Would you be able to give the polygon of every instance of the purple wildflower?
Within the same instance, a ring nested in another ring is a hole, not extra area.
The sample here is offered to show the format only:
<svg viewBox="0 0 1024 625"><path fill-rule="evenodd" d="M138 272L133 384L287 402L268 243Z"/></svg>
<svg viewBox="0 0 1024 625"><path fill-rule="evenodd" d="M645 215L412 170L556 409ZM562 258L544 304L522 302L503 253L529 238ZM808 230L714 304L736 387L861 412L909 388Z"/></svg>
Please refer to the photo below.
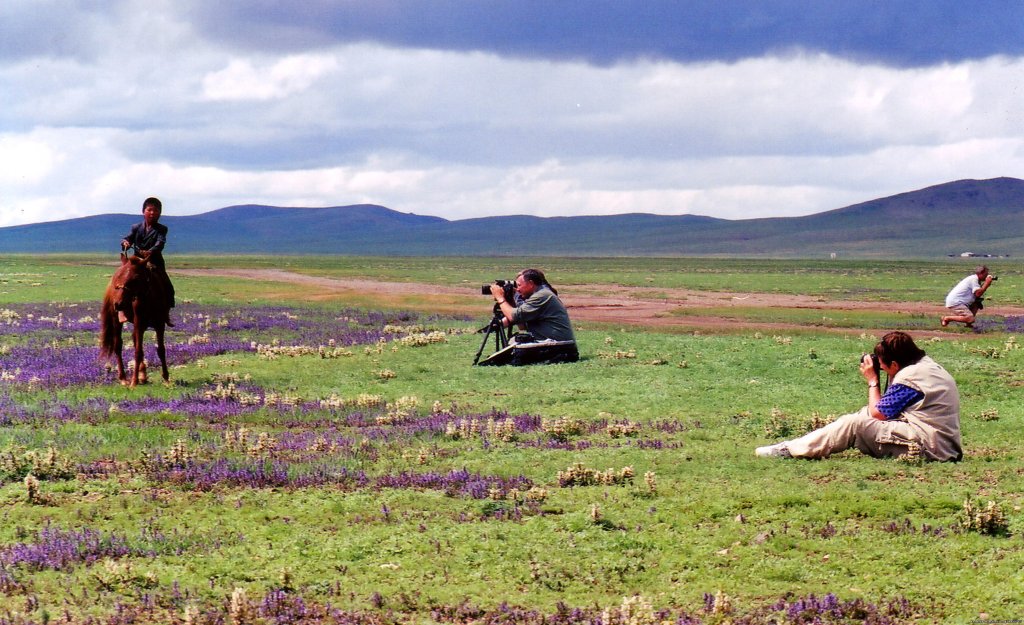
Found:
<svg viewBox="0 0 1024 625"><path fill-rule="evenodd" d="M424 473L403 472L396 475L386 475L378 477L374 483L380 488L417 488L442 491L451 497L466 496L475 499L484 499L488 497L492 488L504 495L511 489L528 490L533 483L523 475L515 477L487 476L472 474L463 469L444 474L430 472Z"/></svg>
<svg viewBox="0 0 1024 625"><path fill-rule="evenodd" d="M0 550L0 564L6 567L24 566L32 570L70 570L75 564L82 563L89 564L103 558L117 558L129 555L145 555L140 553L135 554L124 538L114 533L106 534L86 528L77 531L71 530L67 531L48 526L39 531L36 541L31 543L19 543Z"/></svg>
<svg viewBox="0 0 1024 625"><path fill-rule="evenodd" d="M147 470L148 478L154 481L183 485L199 491L208 491L217 486L247 487L252 488L287 487L297 488L330 485L335 485L350 489L364 486L369 482L363 472L321 464L295 466L279 460L260 460L244 459L234 460L220 459L209 461L189 460L183 464L179 465L158 458Z"/></svg>
<svg viewBox="0 0 1024 625"><path fill-rule="evenodd" d="M345 346L373 343L386 336L383 331L386 324L410 322L415 317L410 313L388 313L347 310L341 312L312 309L277 307L239 308L183 305L178 310L178 324L166 336L168 363L181 363L229 352L252 351L255 343L316 346L330 344ZM0 369L8 379L20 384L32 383L47 388L114 382L111 364L99 361L95 338L99 329L98 312L85 310L77 305L57 304L12 305L7 309L13 312L3 326L4 333L28 338L0 354ZM148 362L157 362L155 342L150 331L144 348ZM130 332L123 332L126 343L125 354L130 353ZM197 336L203 340L188 340Z"/></svg>
<svg viewBox="0 0 1024 625"><path fill-rule="evenodd" d="M0 585L5 572L9 574L9 569L21 566L33 571L46 570L68 571L78 564L91 564L101 559L128 557L154 557L158 555L181 555L198 546L211 547L210 541L198 540L174 532L169 535L152 527L144 527L137 539L131 540L117 532L105 533L87 528L75 530L65 530L48 525L38 532L34 541L13 544L0 549Z"/></svg>

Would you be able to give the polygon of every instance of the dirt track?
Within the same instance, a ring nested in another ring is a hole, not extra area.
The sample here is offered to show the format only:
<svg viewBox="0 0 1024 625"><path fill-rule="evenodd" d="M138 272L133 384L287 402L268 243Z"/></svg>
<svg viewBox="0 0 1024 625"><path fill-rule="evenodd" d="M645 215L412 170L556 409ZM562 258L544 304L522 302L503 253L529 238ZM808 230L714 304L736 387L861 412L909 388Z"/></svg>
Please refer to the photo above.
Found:
<svg viewBox="0 0 1024 625"><path fill-rule="evenodd" d="M761 323L729 319L714 315L673 316L672 311L681 308L691 309L732 307L739 308L800 308L822 310L859 310L934 316L935 331L915 331L915 334L970 336L956 331L940 329L938 321L945 309L939 304L911 303L888 303L826 299L822 297L757 293L711 292L676 289L598 285L567 285L561 289L561 296L574 321L661 327L691 327L713 329L752 329L775 330L798 329L806 326L789 323ZM215 276L252 280L270 281L312 287L327 292L370 294L392 297L403 295L428 293L439 296L465 296L470 292L466 286L448 286L309 276L284 270L262 269L191 269L172 271L172 275ZM998 315L1023 315L1024 309L999 307ZM845 328L834 330L849 333L862 331L858 329ZM866 327L863 331L877 331Z"/></svg>

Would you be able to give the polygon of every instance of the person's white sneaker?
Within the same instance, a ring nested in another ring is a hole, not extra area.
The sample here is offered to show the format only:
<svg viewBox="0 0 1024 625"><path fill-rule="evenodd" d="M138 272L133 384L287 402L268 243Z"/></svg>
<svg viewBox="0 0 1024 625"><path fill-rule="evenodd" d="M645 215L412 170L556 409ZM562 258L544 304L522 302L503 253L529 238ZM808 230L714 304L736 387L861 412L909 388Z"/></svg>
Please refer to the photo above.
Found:
<svg viewBox="0 0 1024 625"><path fill-rule="evenodd" d="M767 446L759 447L755 449L755 455L758 457L766 457L791 458L792 456L785 442L781 442L776 444Z"/></svg>

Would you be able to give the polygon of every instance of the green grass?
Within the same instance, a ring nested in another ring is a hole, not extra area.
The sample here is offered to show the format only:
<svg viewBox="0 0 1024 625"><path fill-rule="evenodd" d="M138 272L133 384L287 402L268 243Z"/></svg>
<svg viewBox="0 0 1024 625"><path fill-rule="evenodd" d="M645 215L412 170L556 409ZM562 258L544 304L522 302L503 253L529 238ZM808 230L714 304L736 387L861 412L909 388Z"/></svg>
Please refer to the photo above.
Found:
<svg viewBox="0 0 1024 625"><path fill-rule="evenodd" d="M421 347L352 348L352 356L330 360L312 356L266 360L250 353L217 357L173 369L171 386L70 388L55 393L9 388L17 403L177 396L203 388L221 375L243 376L264 388L308 398L377 394L389 401L415 395L424 413L435 400L461 410L642 423L641 440L660 441L664 448L643 448L602 431L570 436L573 450L418 435L373 443L377 457L352 462L373 475L404 470L524 475L549 492L542 511L518 521L480 520L505 502L448 497L436 491L220 488L204 493L149 482L128 467L109 479L43 481L44 503L28 503L20 479L0 485L0 547L21 541L46 525L96 528L135 536L144 525L179 532L191 542L215 546L30 574L34 619L86 609L106 611L176 582L197 603L224 603L236 587L255 595L280 586L283 574L301 595L352 609L371 609L378 592L384 607L427 621L431 606L512 604L553 610L559 600L573 606L614 606L637 592L658 605L699 609L703 593L726 593L740 612L785 596L831 593L875 603L902 596L920 607L922 621L947 622L1020 618L1020 570L1024 569L1024 474L1020 471L1024 353L1000 333L920 341L924 349L952 372L960 387L966 459L958 464L919 464L874 460L851 451L821 462L763 460L752 457L753 447L775 440L780 424L799 434L812 419L857 410L866 397L855 363L877 336L819 331L828 328L894 326L900 317L859 312L785 310L786 318L806 326L793 333L664 334L624 327L580 330L583 360L577 364L515 369L470 367L480 335L450 334L447 342ZM735 290L837 292L895 296L900 279L924 275L937 286L963 272L952 264L848 263L830 273L824 263L798 271L804 263L630 259L545 259L543 265L557 285L598 282L695 288L714 283ZM115 413L93 423L0 427L0 449L54 447L74 459L137 463L142 450L166 454L180 438L196 454L219 448L224 438L215 424L168 414ZM5 302L91 301L110 268L97 260L0 257ZM474 285L515 273L506 260L449 259L442 262L401 259L317 259L308 270L324 274L448 283L454 274ZM269 301L276 286L207 277L177 281L181 295L204 303ZM1009 538L957 531L967 498L997 502L1009 514ZM559 488L557 475L577 462L594 469L633 467L637 477L632 485ZM314 421L319 415L285 415L267 408L229 423L280 436L285 419ZM196 258L189 266L290 266L293 260ZM0 606L23 611L25 595L0 592ZM1011 298L1012 274L1000 267L1002 293ZM472 329L475 322L441 320L438 327ZM742 318L767 321L771 313L753 310ZM641 477L649 471L657 477L653 493ZM736 311L703 309L693 314L731 314ZM669 433L656 427L667 421L679 426Z"/></svg>
<svg viewBox="0 0 1024 625"><path fill-rule="evenodd" d="M479 286L499 278L511 279L520 267L541 267L557 287L578 284L600 284L665 288L685 288L709 291L797 294L843 299L894 302L942 302L949 289L960 279L971 272L978 259L950 259L942 261L871 261L753 260L693 258L461 258L305 256L268 257L250 256L168 256L168 268L183 294L202 302L218 297L243 299L252 290L238 287L238 281L175 276L175 271L193 268L230 268L243 267L278 269L328 277L374 278L379 280L465 286L469 297L479 297ZM0 256L0 294L4 301L30 301L49 296L60 301L90 301L96 299L96 285L105 286L118 258L95 255ZM1000 279L989 292L990 300L1009 305L1024 305L1023 276L1019 263L994 258L988 265Z"/></svg>
<svg viewBox="0 0 1024 625"><path fill-rule="evenodd" d="M899 311L888 313L873 311L826 309L735 307L690 307L673 309L670 314L677 317L710 317L759 323L777 323L798 324L811 328L885 328L905 330L926 329L933 330L936 324L935 316L916 313L903 313Z"/></svg>

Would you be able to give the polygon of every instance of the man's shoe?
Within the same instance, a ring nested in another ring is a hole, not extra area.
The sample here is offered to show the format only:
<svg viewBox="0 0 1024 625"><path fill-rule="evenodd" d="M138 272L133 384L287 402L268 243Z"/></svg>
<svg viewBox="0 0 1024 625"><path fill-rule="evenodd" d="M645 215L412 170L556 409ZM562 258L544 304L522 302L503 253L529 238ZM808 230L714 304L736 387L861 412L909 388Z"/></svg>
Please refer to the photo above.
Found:
<svg viewBox="0 0 1024 625"><path fill-rule="evenodd" d="M783 442L772 445L755 448L755 456L760 457L793 458L785 442Z"/></svg>

